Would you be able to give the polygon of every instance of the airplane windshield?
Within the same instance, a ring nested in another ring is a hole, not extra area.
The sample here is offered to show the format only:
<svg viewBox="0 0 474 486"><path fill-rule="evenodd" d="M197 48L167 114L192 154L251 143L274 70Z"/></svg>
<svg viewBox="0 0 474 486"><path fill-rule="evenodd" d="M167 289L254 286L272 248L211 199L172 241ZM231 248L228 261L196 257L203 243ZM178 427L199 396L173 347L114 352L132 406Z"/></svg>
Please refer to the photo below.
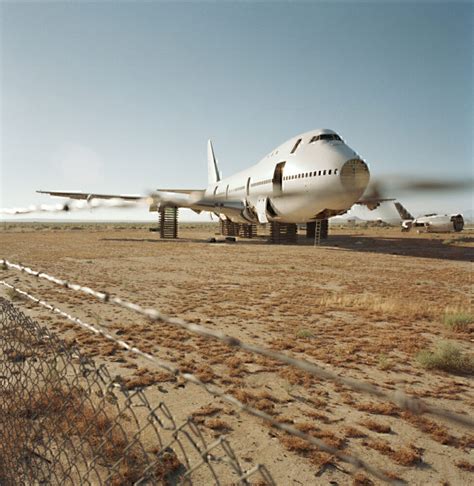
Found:
<svg viewBox="0 0 474 486"><path fill-rule="evenodd" d="M331 140L342 141L342 139L336 134L322 134L320 135L314 136L310 141L310 143L317 142L315 141L322 140Z"/></svg>

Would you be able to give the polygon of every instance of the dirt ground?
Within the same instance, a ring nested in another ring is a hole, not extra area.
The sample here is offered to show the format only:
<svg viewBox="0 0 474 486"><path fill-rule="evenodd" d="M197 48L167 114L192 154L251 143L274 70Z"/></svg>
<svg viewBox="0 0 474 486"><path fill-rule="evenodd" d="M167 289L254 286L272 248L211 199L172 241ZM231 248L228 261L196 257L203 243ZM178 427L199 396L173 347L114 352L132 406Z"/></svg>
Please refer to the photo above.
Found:
<svg viewBox="0 0 474 486"><path fill-rule="evenodd" d="M426 369L419 364L418 354L448 340L468 356L473 353L474 327L451 328L444 321L446 312L472 314L474 233L471 229L456 235L401 233L398 228L333 228L323 246L315 247L301 235L298 245L272 245L259 238L228 243L209 243L205 240L216 235L217 225L181 225L179 240L162 240L145 225L60 225L4 224L0 229L0 257L97 289L223 332L247 341L303 358L347 376L371 382L391 391L400 389L431 404L472 416L474 408L473 371L464 373ZM89 322L107 327L119 337L220 387L240 399L304 431L349 454L353 454L408 484L465 485L474 483L473 431L427 415L414 416L391 405L260 357L241 352L163 324L149 322L133 313L13 271L0 270L0 278ZM276 484L378 484L377 480L360 473L350 474L351 468L301 441L283 434L213 398L194 385L184 384L172 377L165 377L144 360L122 351L111 343L27 302L15 301L20 308L109 367L111 375L120 375L129 388L144 387L151 393L161 394L174 415L183 417L211 404L219 409L200 417L209 429L219 421L219 431L227 433L237 455L250 463L265 463ZM2 286L0 294L12 298Z"/></svg>

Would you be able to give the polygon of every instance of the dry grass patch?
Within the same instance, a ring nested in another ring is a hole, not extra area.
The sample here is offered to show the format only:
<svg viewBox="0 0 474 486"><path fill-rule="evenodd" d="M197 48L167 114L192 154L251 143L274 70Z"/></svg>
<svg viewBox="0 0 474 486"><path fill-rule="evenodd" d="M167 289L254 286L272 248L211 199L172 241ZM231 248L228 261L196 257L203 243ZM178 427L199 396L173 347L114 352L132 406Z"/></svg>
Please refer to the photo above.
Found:
<svg viewBox="0 0 474 486"><path fill-rule="evenodd" d="M378 422L375 421L370 419L366 419L366 420L359 422L359 423L367 428L372 431L380 433L391 433L392 431L391 427L389 425Z"/></svg>
<svg viewBox="0 0 474 486"><path fill-rule="evenodd" d="M292 451L301 454L307 453L313 450L313 446L307 441L298 437L287 435L280 437L281 443L290 451Z"/></svg>
<svg viewBox="0 0 474 486"><path fill-rule="evenodd" d="M307 339L314 338L315 336L313 332L311 330L307 329L299 329L296 334L297 339L298 338Z"/></svg>
<svg viewBox="0 0 474 486"><path fill-rule="evenodd" d="M409 412L402 412L401 417L423 432L428 434L436 441L444 445L459 446L460 443L458 439L449 433L446 427L435 422L434 421L421 416L415 415Z"/></svg>
<svg viewBox="0 0 474 486"><path fill-rule="evenodd" d="M443 322L446 327L451 330L455 332L469 332L471 329L471 325L474 324L474 316L471 312L461 311L446 311L443 317Z"/></svg>
<svg viewBox="0 0 474 486"><path fill-rule="evenodd" d="M367 434L352 426L347 426L342 429L342 430L346 438L366 438Z"/></svg>
<svg viewBox="0 0 474 486"><path fill-rule="evenodd" d="M196 420L198 418L203 417L212 416L222 411L221 407L211 405L207 405L202 407L196 411L192 413L192 417Z"/></svg>
<svg viewBox="0 0 474 486"><path fill-rule="evenodd" d="M474 371L474 358L470 355L465 354L456 343L448 341L441 341L436 344L433 350L424 350L419 352L416 357L418 362L425 368L442 370L447 372L465 374L472 374Z"/></svg>
<svg viewBox="0 0 474 486"><path fill-rule="evenodd" d="M359 472L354 475L352 484L354 485L352 486L373 486L374 482L362 473Z"/></svg>
<svg viewBox="0 0 474 486"><path fill-rule="evenodd" d="M374 414L392 416L400 416L400 409L391 403L383 403L367 402L362 403L354 403L353 405L358 411Z"/></svg>
<svg viewBox="0 0 474 486"><path fill-rule="evenodd" d="M409 448L405 447L395 450L392 448L388 442L378 439L370 440L364 442L365 446L391 458L395 462L400 465L407 466L412 466L421 462L422 462L422 451L412 445Z"/></svg>
<svg viewBox="0 0 474 486"><path fill-rule="evenodd" d="M386 354L380 354L378 358L378 368L384 371L388 370L392 368L394 364L389 358Z"/></svg>
<svg viewBox="0 0 474 486"><path fill-rule="evenodd" d="M212 418L205 421L205 425L215 431L222 433L228 432L232 430L232 428L228 423L221 419L216 418Z"/></svg>
<svg viewBox="0 0 474 486"><path fill-rule="evenodd" d="M381 316L399 318L404 317L408 315L412 318L430 318L434 316L434 311L426 306L420 306L414 303L408 302L405 298L389 297L366 293L360 294L339 293L323 297L318 304L323 308L333 310L364 310L368 312L377 314Z"/></svg>
<svg viewBox="0 0 474 486"><path fill-rule="evenodd" d="M157 383L170 382L176 382L176 377L170 373L162 372L153 372L146 370L143 373L142 369L137 371L134 376L130 377L122 378L122 384L126 389L131 390L148 387Z"/></svg>
<svg viewBox="0 0 474 486"><path fill-rule="evenodd" d="M470 472L474 472L474 464L471 463L465 460L462 460L455 463L457 467L466 471Z"/></svg>

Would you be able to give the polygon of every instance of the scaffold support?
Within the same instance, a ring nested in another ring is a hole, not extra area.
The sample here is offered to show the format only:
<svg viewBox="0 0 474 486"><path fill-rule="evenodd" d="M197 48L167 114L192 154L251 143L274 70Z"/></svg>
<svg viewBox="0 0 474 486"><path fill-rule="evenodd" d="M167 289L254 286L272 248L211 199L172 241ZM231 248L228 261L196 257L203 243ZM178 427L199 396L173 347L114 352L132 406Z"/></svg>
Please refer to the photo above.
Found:
<svg viewBox="0 0 474 486"><path fill-rule="evenodd" d="M159 220L160 238L165 239L174 239L178 238L178 208L170 206L165 206L159 209Z"/></svg>
<svg viewBox="0 0 474 486"><path fill-rule="evenodd" d="M270 227L270 233L269 242L277 244L289 244L297 242L297 224L292 224L275 222L271 222Z"/></svg>
<svg viewBox="0 0 474 486"><path fill-rule="evenodd" d="M239 236L240 227L240 223L234 223L228 220L221 220L221 234L224 236Z"/></svg>
<svg viewBox="0 0 474 486"><path fill-rule="evenodd" d="M256 224L241 224L240 227L239 232L239 236L241 237L250 239L256 236L257 232L257 229Z"/></svg>

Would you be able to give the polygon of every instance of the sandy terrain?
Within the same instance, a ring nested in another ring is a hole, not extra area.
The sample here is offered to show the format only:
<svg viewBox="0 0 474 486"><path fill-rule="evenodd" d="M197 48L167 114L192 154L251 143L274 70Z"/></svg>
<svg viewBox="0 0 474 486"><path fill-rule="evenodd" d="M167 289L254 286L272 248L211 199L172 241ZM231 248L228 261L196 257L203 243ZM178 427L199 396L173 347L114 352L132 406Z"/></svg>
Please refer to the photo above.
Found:
<svg viewBox="0 0 474 486"><path fill-rule="evenodd" d="M472 265L474 234L468 231L455 235L402 234L398 229L332 229L329 241L315 248L301 237L300 245L268 245L261 239L215 244L205 243L215 232L216 226L182 225L178 241L162 241L144 225L75 226L47 225L6 225L0 231L0 256L75 282L202 324L248 341L313 361L347 376L369 381L390 390L401 389L428 402L461 413L474 414L473 373L455 373L422 368L416 354L449 339L464 353L472 353L474 325L455 330L443 322L446 311L472 313ZM323 440L334 447L361 458L409 484L461 485L474 483L473 432L429 416L417 417L335 384L324 382L266 359L241 352L164 325L150 323L129 312L12 271L0 270L1 278L88 321L105 326L135 345L198 375L202 380L217 384L240 399ZM17 302L22 309L100 361L107 363L112 375L120 374L130 388L148 385L150 393L163 394L174 414L182 417L210 404L220 408L202 419L211 428L216 418L227 424L231 442L238 455L252 463L265 463L277 484L370 484L363 475L349 476L350 468L298 440L287 436L211 397L192 385L185 385L156 371L144 361L117 349L114 345L28 303Z"/></svg>

